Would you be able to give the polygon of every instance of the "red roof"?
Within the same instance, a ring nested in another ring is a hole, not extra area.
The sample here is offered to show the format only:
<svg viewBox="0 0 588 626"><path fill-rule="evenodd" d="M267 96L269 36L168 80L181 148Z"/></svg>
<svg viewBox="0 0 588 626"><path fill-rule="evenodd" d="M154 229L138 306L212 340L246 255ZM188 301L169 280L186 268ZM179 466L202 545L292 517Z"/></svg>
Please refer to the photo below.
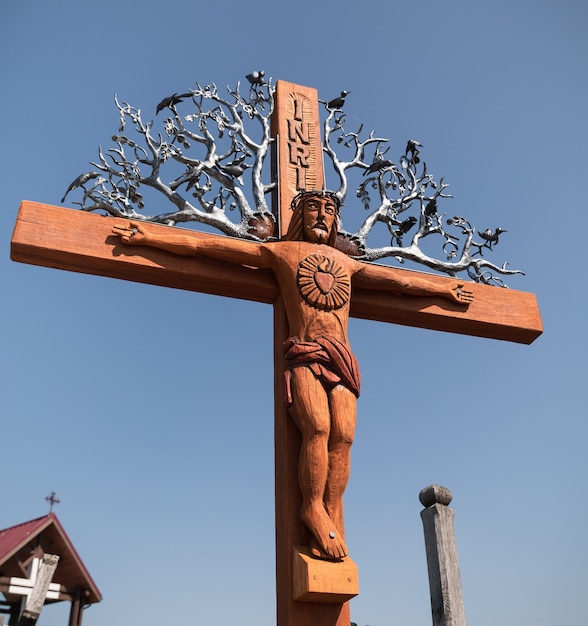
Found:
<svg viewBox="0 0 588 626"><path fill-rule="evenodd" d="M46 516L29 521L0 531L0 577L23 576L23 571L18 562L25 561L33 551L41 549L43 553L57 554L60 558L53 580L72 592L76 589L81 588L87 592L87 598L85 602L89 604L99 602L102 598L101 594L66 533L55 514L51 513Z"/></svg>

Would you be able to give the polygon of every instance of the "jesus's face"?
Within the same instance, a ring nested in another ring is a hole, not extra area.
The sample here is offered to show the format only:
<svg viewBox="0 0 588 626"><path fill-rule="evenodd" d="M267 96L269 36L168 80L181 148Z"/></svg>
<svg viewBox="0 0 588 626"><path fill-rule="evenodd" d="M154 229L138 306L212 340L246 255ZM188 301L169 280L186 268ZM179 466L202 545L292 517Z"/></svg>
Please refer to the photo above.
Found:
<svg viewBox="0 0 588 626"><path fill-rule="evenodd" d="M303 231L305 240L314 243L327 244L332 228L334 228L337 215L337 208L335 202L329 196L311 196L304 201L303 208Z"/></svg>

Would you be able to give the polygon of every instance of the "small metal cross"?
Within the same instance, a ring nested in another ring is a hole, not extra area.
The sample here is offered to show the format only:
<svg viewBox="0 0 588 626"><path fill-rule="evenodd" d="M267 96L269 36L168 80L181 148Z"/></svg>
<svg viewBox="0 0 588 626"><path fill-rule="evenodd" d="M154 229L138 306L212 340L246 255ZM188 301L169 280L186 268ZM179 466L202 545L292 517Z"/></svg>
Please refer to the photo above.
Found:
<svg viewBox="0 0 588 626"><path fill-rule="evenodd" d="M50 495L45 497L45 500L50 503L50 512L51 514L54 505L60 503L60 500L56 498L56 494L53 490Z"/></svg>

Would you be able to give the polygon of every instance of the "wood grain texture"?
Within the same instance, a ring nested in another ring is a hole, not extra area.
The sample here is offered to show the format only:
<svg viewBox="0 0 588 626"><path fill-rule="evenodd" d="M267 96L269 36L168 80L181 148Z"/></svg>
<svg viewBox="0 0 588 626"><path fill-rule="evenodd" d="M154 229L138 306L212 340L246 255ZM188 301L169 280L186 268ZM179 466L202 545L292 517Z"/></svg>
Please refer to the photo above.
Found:
<svg viewBox="0 0 588 626"><path fill-rule="evenodd" d="M153 248L124 246L112 232L113 224L130 221L43 204L25 201L21 203L11 245L11 257L14 261L58 269L116 278L138 282L268 303L272 303L278 295L278 288L271 271L243 267L208 258L181 257ZM191 231L196 239L210 237L203 233ZM151 225L162 232L170 231L168 226Z"/></svg>
<svg viewBox="0 0 588 626"><path fill-rule="evenodd" d="M336 562L330 562L314 558L305 546L295 546L293 550L294 572L294 597L295 601L318 602L332 604L338 604L348 601L359 594L358 570L356 564L348 557Z"/></svg>
<svg viewBox="0 0 588 626"><path fill-rule="evenodd" d="M283 81L276 81L275 107L271 121L271 135L276 138L276 147L273 152L274 167L279 183L277 194L274 198L274 210L278 214L280 232L282 236L287 230L291 215L290 206L292 200L300 190L322 190L324 186L323 158L320 131L320 118L318 108L318 94L316 89L298 85Z"/></svg>
<svg viewBox="0 0 588 626"><path fill-rule="evenodd" d="M450 507L437 503L421 511L425 542L430 590L432 618L433 626L466 626L466 620L454 526L454 511Z"/></svg>

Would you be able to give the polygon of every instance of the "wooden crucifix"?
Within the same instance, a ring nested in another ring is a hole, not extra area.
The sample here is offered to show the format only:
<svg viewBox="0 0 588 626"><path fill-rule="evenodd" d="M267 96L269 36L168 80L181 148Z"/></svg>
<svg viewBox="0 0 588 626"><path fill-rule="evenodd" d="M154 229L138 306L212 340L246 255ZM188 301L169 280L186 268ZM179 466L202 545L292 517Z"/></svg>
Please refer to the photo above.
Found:
<svg viewBox="0 0 588 626"><path fill-rule="evenodd" d="M349 454L355 423L355 404L359 391L359 371L349 345L346 326L350 316L531 344L543 329L534 295L356 261L334 247L339 204L336 195L324 190L317 91L281 81L277 82L271 132L276 139L276 162L279 182L275 211L279 216L280 240L262 243L104 217L32 203L22 203L12 243L12 258L17 261L263 302L274 304L276 518L277 626L348 626L350 622L348 600L358 593L357 570L349 556L344 534L342 499L349 471Z"/></svg>

